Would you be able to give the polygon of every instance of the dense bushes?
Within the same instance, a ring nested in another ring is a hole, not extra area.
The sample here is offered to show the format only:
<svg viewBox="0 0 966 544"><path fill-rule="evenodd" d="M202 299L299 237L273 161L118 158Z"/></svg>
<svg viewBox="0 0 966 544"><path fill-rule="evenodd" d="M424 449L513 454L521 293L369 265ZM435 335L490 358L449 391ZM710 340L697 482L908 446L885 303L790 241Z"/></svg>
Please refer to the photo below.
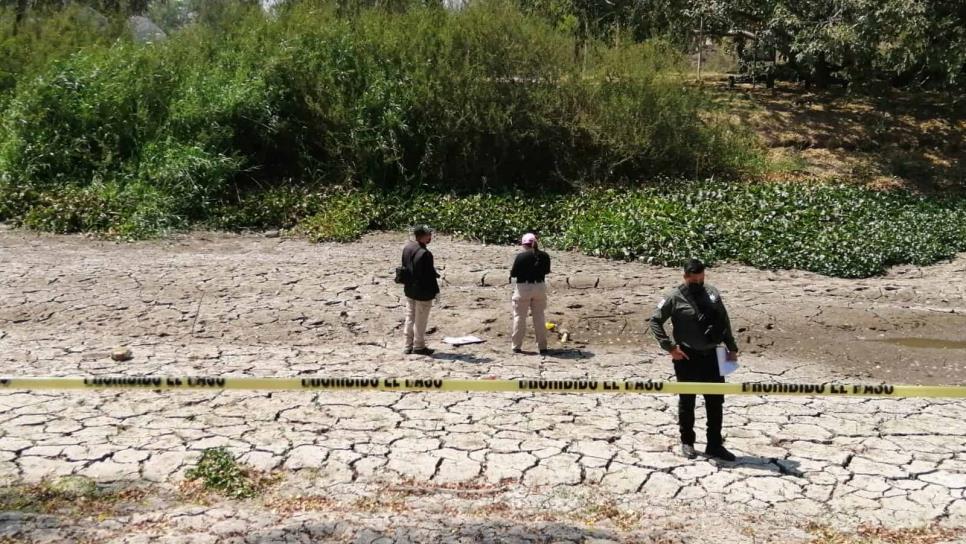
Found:
<svg viewBox="0 0 966 544"><path fill-rule="evenodd" d="M699 91L686 88L678 76L678 54L659 43L596 48L586 67L573 61L573 38L505 3L492 0L461 11L419 7L399 14L367 9L347 18L326 7L297 6L274 17L238 7L226 26L191 24L161 43L145 45L120 40L107 45L93 39L87 48L72 44L33 71L22 71L0 117L0 179L5 191L31 189L68 194L100 182L118 186L121 195L128 184L141 184L163 194L174 224L205 219L209 205L262 185L297 179L323 184L372 184L386 188L425 186L479 190L513 187L553 187L672 174L691 175L734 175L752 166L757 152L747 135L707 112L710 107Z"/></svg>
<svg viewBox="0 0 966 544"><path fill-rule="evenodd" d="M733 260L763 267L807 269L839 276L864 276L898 262L928 263L965 249L964 202L844 187L667 182L634 188L640 180L718 177L752 173L764 162L750 135L725 121L698 91L682 84L676 53L660 42L607 47L595 42L585 62L574 62L574 37L497 0L456 11L421 7L397 13L365 9L349 16L324 7L298 6L269 17L259 10L232 8L207 23L189 25L160 44L138 45L122 38L113 22L93 22L68 12L32 24L33 37L1 35L0 46L12 56L0 60L0 219L54 232L96 231L133 239L199 224L226 229L293 227L313 240L350 240L371 229L399 228L425 221L445 232L494 243L509 243L525 230L539 231L551 245L609 257L675 264L687 256ZM63 39L35 57L28 53L30 44L64 26Z"/></svg>
<svg viewBox="0 0 966 544"><path fill-rule="evenodd" d="M49 62L63 58L83 49L91 49L108 46L117 40L125 38L123 21L106 18L89 8L66 2L67 8L51 11L40 8L32 10L30 16L21 21L18 30L14 32L14 9L0 6L0 107L5 102L20 80L32 77L44 70Z"/></svg>
<svg viewBox="0 0 966 544"><path fill-rule="evenodd" d="M860 277L881 273L885 266L902 263L928 264L966 250L966 199L916 196L906 192L881 192L849 186L767 185L725 185L704 183L620 192L591 193L580 197L580 209L555 241L560 247L573 248L604 256L619 258L640 258L663 264L676 264L688 256L699 256L709 261L732 260L763 268L798 268L840 277Z"/></svg>
<svg viewBox="0 0 966 544"><path fill-rule="evenodd" d="M616 259L637 259L656 264L676 266L692 255L710 262L729 260L764 268L796 268L842 277L862 277L881 273L886 266L903 263L929 264L966 250L966 199L918 196L905 192L881 192L849 186L785 184L767 185L675 182L648 188L592 189L561 194L516 192L460 196L429 192L414 192L274 190L217 212L227 219L218 224L244 224L260 228L282 225L295 226L315 240L349 241L372 229L403 229L417 223L429 223L442 232L490 243L512 243L525 231L539 232L548 246Z"/></svg>

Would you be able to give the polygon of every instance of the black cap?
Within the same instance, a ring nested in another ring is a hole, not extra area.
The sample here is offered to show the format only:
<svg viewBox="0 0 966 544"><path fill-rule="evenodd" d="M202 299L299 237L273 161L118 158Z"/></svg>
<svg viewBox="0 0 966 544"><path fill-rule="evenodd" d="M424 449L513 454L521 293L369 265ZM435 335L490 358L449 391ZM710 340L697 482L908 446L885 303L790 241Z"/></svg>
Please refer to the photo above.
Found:
<svg viewBox="0 0 966 544"><path fill-rule="evenodd" d="M684 268L684 274L697 274L701 273L705 271L705 266L703 262L697 259L690 259L685 263Z"/></svg>
<svg viewBox="0 0 966 544"><path fill-rule="evenodd" d="M418 225L414 227L412 231L414 236L420 237L432 234L433 232L432 228L428 225L422 224L423 225Z"/></svg>

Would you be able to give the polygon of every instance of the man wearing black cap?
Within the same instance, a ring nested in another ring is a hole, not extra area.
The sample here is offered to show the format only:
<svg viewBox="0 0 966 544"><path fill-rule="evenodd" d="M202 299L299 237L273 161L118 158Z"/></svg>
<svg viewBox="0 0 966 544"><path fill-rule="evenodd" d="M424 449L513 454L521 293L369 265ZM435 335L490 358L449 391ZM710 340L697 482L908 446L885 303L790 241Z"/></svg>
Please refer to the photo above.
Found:
<svg viewBox="0 0 966 544"><path fill-rule="evenodd" d="M677 380L681 382L701 382L724 383L724 378L720 375L715 348L723 342L727 347L729 360L737 360L737 347L727 312L717 289L704 283L705 267L701 261L692 258L684 267L684 283L668 292L660 301L650 321L650 329L662 347L671 354ZM728 461L735 461L735 456L724 447L721 433L724 395L705 395L704 397L707 416L707 444L706 453L710 456ZM683 455L688 458L696 458L694 424L695 394L681 394L679 398L679 422ZM669 318L673 323L673 342L666 332L663 325Z"/></svg>
<svg viewBox="0 0 966 544"><path fill-rule="evenodd" d="M440 290L437 279L439 275L436 271L432 254L426 246L432 241L432 231L426 224L413 228L414 240L409 242L403 249L401 266L407 271L404 286L404 293L407 299L407 312L404 329L406 337L405 354L431 355L434 351L425 346L425 332L427 327L429 314L433 301Z"/></svg>

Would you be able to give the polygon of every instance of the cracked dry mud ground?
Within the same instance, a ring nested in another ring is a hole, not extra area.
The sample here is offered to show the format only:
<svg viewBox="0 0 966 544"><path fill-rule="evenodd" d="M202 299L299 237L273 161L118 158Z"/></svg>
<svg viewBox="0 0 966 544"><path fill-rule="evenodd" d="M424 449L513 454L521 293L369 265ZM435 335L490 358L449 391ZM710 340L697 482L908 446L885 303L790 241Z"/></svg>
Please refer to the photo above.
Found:
<svg viewBox="0 0 966 544"><path fill-rule="evenodd" d="M73 474L92 477L107 487L145 489L141 497L96 514L0 512L0 541L195 542L603 542L808 542L807 523L817 521L847 530L862 524L909 527L933 523L958 529L966 526L966 402L960 400L762 397L727 397L724 430L740 461L730 465L676 457L676 398L669 396L396 393L224 392L1 392L0 397L0 477L7 485ZM442 303L431 315L433 358L401 355L401 291L389 278L404 235L380 232L348 245L311 245L302 240L201 233L132 244L0 230L0 375L205 374L275 376L307 374L451 377L670 377L670 366L643 328L661 291L677 282L679 271L555 252L549 316L573 336L553 357L509 354L509 297L505 271L516 249L439 238L432 247L445 276ZM711 269L708 279L724 292L745 357L736 380L827 381L964 384L963 332L966 328L966 256L933 267L898 267L882 278L838 280L800 272L767 272L729 264ZM226 446L247 464L280 474L280 481L255 499L194 502L177 491L185 470L210 446ZM485 344L449 349L438 343L443 334L486 337ZM135 359L120 364L108 358L112 345L130 346Z"/></svg>

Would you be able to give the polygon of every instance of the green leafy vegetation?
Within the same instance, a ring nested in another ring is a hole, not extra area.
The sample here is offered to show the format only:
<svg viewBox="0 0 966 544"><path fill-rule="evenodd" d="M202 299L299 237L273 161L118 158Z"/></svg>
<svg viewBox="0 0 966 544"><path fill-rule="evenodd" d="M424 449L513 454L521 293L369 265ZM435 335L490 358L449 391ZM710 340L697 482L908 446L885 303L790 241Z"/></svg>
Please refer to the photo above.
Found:
<svg viewBox="0 0 966 544"><path fill-rule="evenodd" d="M338 242L348 242L356 239L371 228L379 214L378 204L373 194L357 192L344 194L329 194L321 201L318 212L306 218L300 225L300 230L313 242L333 241Z"/></svg>
<svg viewBox="0 0 966 544"><path fill-rule="evenodd" d="M596 193L595 198L582 202L569 225L556 241L559 246L615 258L640 258L666 265L675 265L692 255L710 261L731 260L762 268L796 268L842 277L861 277L881 273L886 266L902 263L928 264L966 250L966 230L963 226L966 210L966 199L926 197L904 192L881 192L849 186L788 184L724 186L708 183L628 191Z"/></svg>
<svg viewBox="0 0 966 544"><path fill-rule="evenodd" d="M772 61L778 55L782 61L773 75L805 80L823 88L841 78L856 87L868 89L891 86L937 88L961 94L966 78L966 13L958 3L941 0L884 0L873 2L862 0L750 0L677 2L666 0L647 1L621 0L598 2L583 0L516 0L528 12L536 13L583 40L602 39L613 41L641 40L657 36L665 37L681 48L694 47L699 34L705 39L729 43L742 60Z"/></svg>
<svg viewBox="0 0 966 544"><path fill-rule="evenodd" d="M597 42L586 64L572 60L573 38L537 17L527 17L511 4L492 0L458 11L419 6L398 13L366 8L347 16L328 5L297 4L273 17L240 4L222 24L190 24L159 44L139 44L121 40L106 46L95 40L87 47L64 46L62 53L21 72L0 113L0 183L15 191L66 192L102 183L118 189L99 193L124 195L129 184L153 189L175 225L207 217L209 206L250 190L296 179L325 184L390 187L428 186L474 190L513 187L567 187L577 184L633 179L642 172L698 176L736 176L757 168L760 151L751 135L714 112L708 95L686 86L680 76L683 56L661 41L609 47Z"/></svg>
<svg viewBox="0 0 966 544"><path fill-rule="evenodd" d="M0 127L0 221L54 233L95 232L123 239L144 238L198 225L226 230L288 228L314 241L350 241L373 229L398 229L425 222L444 232L489 243L511 243L524 231L539 231L550 246L606 257L675 265L689 256L740 262L764 268L799 268L844 277L868 276L897 263L929 264L966 249L963 197L875 191L849 186L738 183L764 173L803 169L792 157L781 164L768 160L754 134L732 122L725 105L714 103L705 91L686 84L686 60L677 42L655 29L689 27L672 17L641 22L657 13L597 13L570 2L481 1L457 11L417 2L377 10L364 2L288 1L268 15L253 2L212 1L192 19L171 3L148 3L170 33L168 39L146 45L128 39L121 12L105 17L79 6L32 12L14 24L15 11L0 13ZM668 9L663 14L706 17L710 30L736 13ZM743 14L761 19L798 16L770 4ZM936 68L954 80L959 77L946 59ZM788 52L804 62L811 58L786 43ZM618 11L628 6L620 2L592 8ZM913 168L896 155L896 169Z"/></svg>
<svg viewBox="0 0 966 544"><path fill-rule="evenodd" d="M371 229L403 229L418 223L429 223L442 232L489 243L513 243L525 231L539 232L548 246L616 259L634 259L674 267L693 255L709 262L732 261L771 269L802 269L838 277L863 277L882 273L887 266L905 263L927 265L966 250L966 198L959 196L926 196L904 191L877 191L849 185L762 184L668 181L652 187L596 188L564 193L527 193L516 191L489 194L473 193L348 191L338 196L304 189L300 194L276 192L221 211L233 219L254 217L250 224L262 228L283 224L263 221L265 209L259 202L296 202L300 204L269 214L299 226L315 240L348 241Z"/></svg>
<svg viewBox="0 0 966 544"><path fill-rule="evenodd" d="M266 484L266 480L260 478L250 470L239 465L233 455L224 448L209 448L204 450L202 456L197 465L186 472L185 477L187 481L198 481L204 490L218 493L230 498L237 499L249 498L255 496L262 487Z"/></svg>

